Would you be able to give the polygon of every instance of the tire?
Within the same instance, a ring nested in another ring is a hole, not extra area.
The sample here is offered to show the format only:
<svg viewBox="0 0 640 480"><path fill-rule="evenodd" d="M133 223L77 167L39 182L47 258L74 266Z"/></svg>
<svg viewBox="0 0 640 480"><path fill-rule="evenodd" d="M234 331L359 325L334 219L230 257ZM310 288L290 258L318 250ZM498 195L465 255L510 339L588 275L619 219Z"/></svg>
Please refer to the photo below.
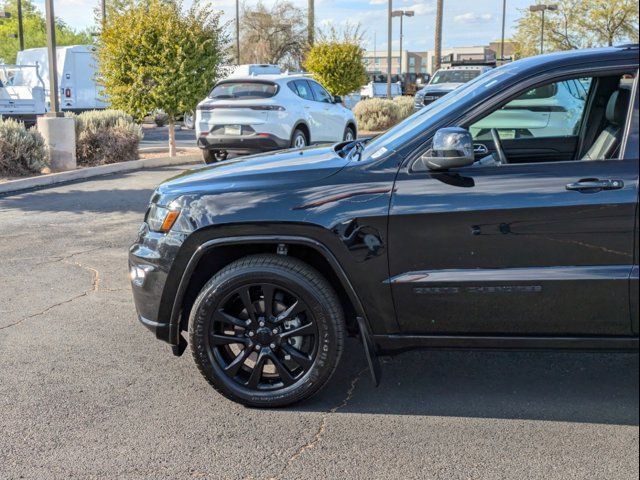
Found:
<svg viewBox="0 0 640 480"><path fill-rule="evenodd" d="M203 161L207 164L212 164L217 162L226 160L228 156L228 152L225 150L216 150L202 149L202 153Z"/></svg>
<svg viewBox="0 0 640 480"><path fill-rule="evenodd" d="M356 135L355 131L353 127L349 125L345 129L343 137L343 141L352 141L356 139Z"/></svg>
<svg viewBox="0 0 640 480"><path fill-rule="evenodd" d="M244 257L232 263L215 274L202 289L192 308L189 323L189 337L193 358L203 376L217 391L229 399L249 407L280 407L304 400L316 393L329 381L337 366L343 349L345 333L343 312L336 293L321 274L300 260L287 256L264 254ZM268 303L264 300L271 298L271 315L267 317ZM249 309L253 309L255 315L249 315ZM259 361L262 367L255 369Z"/></svg>
<svg viewBox="0 0 640 480"><path fill-rule="evenodd" d="M303 148L309 145L309 140L306 135L305 132L300 129L296 128L293 133L291 139L291 148L294 148L298 149Z"/></svg>
<svg viewBox="0 0 640 480"><path fill-rule="evenodd" d="M188 111L190 112L185 112L183 116L183 125L186 129L193 130L195 127L195 116L193 111Z"/></svg>

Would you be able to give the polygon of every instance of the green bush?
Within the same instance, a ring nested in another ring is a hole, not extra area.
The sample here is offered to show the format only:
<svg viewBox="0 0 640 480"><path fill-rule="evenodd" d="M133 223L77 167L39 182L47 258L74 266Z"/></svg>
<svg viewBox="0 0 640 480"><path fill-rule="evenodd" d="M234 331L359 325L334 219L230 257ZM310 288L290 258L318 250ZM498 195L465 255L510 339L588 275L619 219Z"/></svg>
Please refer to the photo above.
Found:
<svg viewBox="0 0 640 480"><path fill-rule="evenodd" d="M76 121L76 150L77 162L79 166L93 166L134 160L138 158L138 146L142 136L142 128L134 122L133 117L121 111L115 110L103 110L101 111L88 111L77 115L68 113L67 116L74 117Z"/></svg>
<svg viewBox="0 0 640 480"><path fill-rule="evenodd" d="M414 113L414 96L399 96L392 99L396 104L398 108L398 120L396 121L401 121L408 117Z"/></svg>
<svg viewBox="0 0 640 480"><path fill-rule="evenodd" d="M353 112L356 118L359 131L381 131L389 128L398 122L399 114L399 107L397 103L392 100L377 98L360 100L354 107Z"/></svg>
<svg viewBox="0 0 640 480"><path fill-rule="evenodd" d="M27 129L24 124L11 119L3 120L0 117L0 175L13 176L19 176L40 173L42 169L48 166L48 158L43 137L35 128Z"/></svg>

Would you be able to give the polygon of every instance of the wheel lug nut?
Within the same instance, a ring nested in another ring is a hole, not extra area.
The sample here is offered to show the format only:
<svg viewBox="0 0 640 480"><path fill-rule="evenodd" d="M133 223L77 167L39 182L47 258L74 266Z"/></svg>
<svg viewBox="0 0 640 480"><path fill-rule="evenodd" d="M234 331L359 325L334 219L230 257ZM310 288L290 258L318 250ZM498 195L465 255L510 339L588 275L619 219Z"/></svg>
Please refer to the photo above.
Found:
<svg viewBox="0 0 640 480"><path fill-rule="evenodd" d="M245 323L246 325L250 325L251 324L251 320L249 319L250 320L246 320Z"/></svg>
<svg viewBox="0 0 640 480"><path fill-rule="evenodd" d="M256 345L255 348L256 351L258 351L262 348L261 347L260 345Z"/></svg>
<svg viewBox="0 0 640 480"><path fill-rule="evenodd" d="M271 343L270 346L271 349L275 349L276 347L275 343Z"/></svg>
<svg viewBox="0 0 640 480"><path fill-rule="evenodd" d="M278 332L278 331L275 327L272 331L273 334L277 334Z"/></svg>
<svg viewBox="0 0 640 480"><path fill-rule="evenodd" d="M256 334L252 331L250 331L248 335L251 337L252 337Z"/></svg>
<svg viewBox="0 0 640 480"><path fill-rule="evenodd" d="M264 321L260 321L259 324L260 327L262 327L266 324L265 323Z"/></svg>

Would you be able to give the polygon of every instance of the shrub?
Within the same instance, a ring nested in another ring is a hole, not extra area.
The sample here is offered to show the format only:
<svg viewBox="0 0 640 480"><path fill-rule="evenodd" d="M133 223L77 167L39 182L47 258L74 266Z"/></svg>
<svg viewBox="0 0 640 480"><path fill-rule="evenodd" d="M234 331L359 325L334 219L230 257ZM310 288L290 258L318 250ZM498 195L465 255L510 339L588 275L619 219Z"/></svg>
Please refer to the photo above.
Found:
<svg viewBox="0 0 640 480"><path fill-rule="evenodd" d="M361 100L354 106L353 111L356 118L359 130L377 131L386 130L398 122L399 114L399 108L397 103L392 100L377 98Z"/></svg>
<svg viewBox="0 0 640 480"><path fill-rule="evenodd" d="M408 117L414 113L414 97L410 96L398 96L393 99L394 103L398 106L398 122L403 120Z"/></svg>
<svg viewBox="0 0 640 480"><path fill-rule="evenodd" d="M76 121L76 150L77 162L79 166L91 166L121 162L137 159L139 142L142 138L142 128L136 124L131 116L121 111L115 110L104 110L102 111L87 111L78 115L66 114L74 117Z"/></svg>
<svg viewBox="0 0 640 480"><path fill-rule="evenodd" d="M2 120L0 117L0 175L15 176L26 175L38 173L44 168L48 166L48 158L43 137L35 128L27 129L23 124L12 119Z"/></svg>

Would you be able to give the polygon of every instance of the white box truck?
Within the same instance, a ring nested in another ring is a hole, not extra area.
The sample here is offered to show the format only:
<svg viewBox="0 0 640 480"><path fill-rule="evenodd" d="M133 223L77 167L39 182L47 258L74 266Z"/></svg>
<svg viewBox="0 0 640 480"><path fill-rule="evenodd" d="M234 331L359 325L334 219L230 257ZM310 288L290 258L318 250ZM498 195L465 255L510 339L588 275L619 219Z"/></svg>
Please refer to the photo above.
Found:
<svg viewBox="0 0 640 480"><path fill-rule="evenodd" d="M40 78L35 86L21 84L21 79L26 71L37 77L37 66L33 65L18 65L0 64L0 118L13 118L23 122L29 126L35 124L37 116L46 113L46 105L43 82Z"/></svg>
<svg viewBox="0 0 640 480"><path fill-rule="evenodd" d="M80 112L88 110L103 109L107 107L107 103L96 80L97 72L96 61L94 55L96 47L89 45L76 45L57 48L58 92L61 110L66 111ZM44 81L47 106L50 102L49 89L49 79L48 56L46 48L33 48L18 52L17 63L23 65L38 65L38 72L24 70L25 79L21 79L21 83L35 86L39 84L40 80L38 76Z"/></svg>

